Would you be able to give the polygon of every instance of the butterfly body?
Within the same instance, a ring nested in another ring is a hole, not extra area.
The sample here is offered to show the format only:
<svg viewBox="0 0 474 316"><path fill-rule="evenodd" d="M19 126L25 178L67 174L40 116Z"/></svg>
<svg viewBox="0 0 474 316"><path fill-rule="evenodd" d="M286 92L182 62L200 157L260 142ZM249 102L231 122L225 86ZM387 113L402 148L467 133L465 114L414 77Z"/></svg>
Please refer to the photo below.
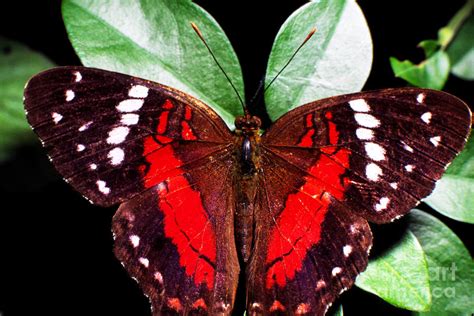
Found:
<svg viewBox="0 0 474 316"><path fill-rule="evenodd" d="M245 274L246 308L249 315L323 315L340 293L352 286L357 275L366 268L372 237L368 222L387 223L405 214L431 192L447 165L463 147L470 129L471 115L469 108L458 98L442 92L415 88L389 89L338 96L306 104L284 115L264 132L260 132L260 119L246 114L236 119L236 130L232 132L212 109L195 98L173 88L138 78L102 70L83 67L61 67L41 73L31 79L25 90L25 106L29 122L42 141L55 167L74 188L94 203L106 206L121 203L112 223L115 240L115 254L150 299L154 315L228 315L232 312L240 273Z"/></svg>

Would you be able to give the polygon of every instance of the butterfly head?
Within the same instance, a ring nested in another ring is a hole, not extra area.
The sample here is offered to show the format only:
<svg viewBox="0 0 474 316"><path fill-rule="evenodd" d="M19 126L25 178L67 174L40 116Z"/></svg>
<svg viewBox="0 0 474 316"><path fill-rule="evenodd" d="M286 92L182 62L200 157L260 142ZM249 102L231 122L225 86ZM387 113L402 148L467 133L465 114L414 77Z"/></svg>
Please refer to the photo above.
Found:
<svg viewBox="0 0 474 316"><path fill-rule="evenodd" d="M252 116L248 114L246 115L237 117L235 121L236 131L237 133L241 132L244 135L249 136L257 134L259 132L261 125L261 120L256 116Z"/></svg>

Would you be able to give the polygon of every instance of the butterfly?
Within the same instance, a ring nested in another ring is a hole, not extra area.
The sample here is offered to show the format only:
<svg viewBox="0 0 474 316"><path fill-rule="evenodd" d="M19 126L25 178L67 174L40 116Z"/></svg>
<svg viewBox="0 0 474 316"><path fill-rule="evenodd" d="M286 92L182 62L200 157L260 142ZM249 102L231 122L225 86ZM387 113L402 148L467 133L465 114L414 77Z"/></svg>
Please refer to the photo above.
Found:
<svg viewBox="0 0 474 316"><path fill-rule="evenodd" d="M357 275L366 268L373 238L368 223L387 223L407 213L430 193L448 165L464 146L471 124L471 113L466 104L457 98L444 92L414 88L387 89L336 96L303 105L285 114L262 133L259 118L248 113L236 118L234 131L230 130L214 110L196 98L168 86L118 73L85 67L59 67L38 74L29 81L24 94L27 119L41 140L53 164L66 181L93 203L103 206L120 205L113 218L114 250L117 257L149 298L154 315L230 315L234 307L239 274L245 274L246 310L251 315L323 315L340 294L352 286Z"/></svg>

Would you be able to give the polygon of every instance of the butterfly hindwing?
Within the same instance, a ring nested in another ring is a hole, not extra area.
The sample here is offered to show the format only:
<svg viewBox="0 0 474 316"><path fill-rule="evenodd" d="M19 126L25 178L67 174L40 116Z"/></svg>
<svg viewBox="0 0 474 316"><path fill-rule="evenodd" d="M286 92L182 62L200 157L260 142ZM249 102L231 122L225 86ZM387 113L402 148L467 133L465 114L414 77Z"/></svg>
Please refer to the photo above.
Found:
<svg viewBox="0 0 474 316"><path fill-rule="evenodd" d="M239 270L233 238L233 193L231 186L233 139L230 131L216 113L196 99L174 89L155 83L121 74L84 67L61 67L44 72L32 78L25 90L25 104L28 120L41 140L54 165L67 181L92 202L105 206L123 202L113 219L113 229L115 237L115 254L120 259L131 276L135 278L151 301L154 315L169 314L186 314L230 313L236 290Z"/></svg>
<svg viewBox="0 0 474 316"><path fill-rule="evenodd" d="M406 213L431 192L447 165L463 147L470 128L470 111L462 101L445 93L430 90L407 88L367 92L324 99L299 107L280 118L262 137L260 149L261 159L261 193L258 199L259 210L255 225L257 229L254 252L247 270L248 311L266 314L309 314L322 315L340 293L352 285L357 275L365 269L372 240L368 221L379 223L388 222Z"/></svg>

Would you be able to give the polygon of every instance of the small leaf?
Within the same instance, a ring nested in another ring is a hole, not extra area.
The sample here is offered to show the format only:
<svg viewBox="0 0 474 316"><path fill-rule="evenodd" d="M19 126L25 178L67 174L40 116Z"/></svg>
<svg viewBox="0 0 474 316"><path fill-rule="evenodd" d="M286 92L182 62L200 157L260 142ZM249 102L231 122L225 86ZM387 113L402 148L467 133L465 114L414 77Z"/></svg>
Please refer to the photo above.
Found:
<svg viewBox="0 0 474 316"><path fill-rule="evenodd" d="M445 225L441 221L426 213L418 210L413 210L408 217L410 230L414 233L424 250L430 273L430 278L432 298L433 302L430 311L425 313L419 313L420 316L471 315L474 310L474 262L469 252L458 237Z"/></svg>
<svg viewBox="0 0 474 316"><path fill-rule="evenodd" d="M356 281L356 285L361 288L380 297L392 305L409 310L424 311L430 308L431 300L429 282L429 277L427 265L421 246L412 231L406 230L399 242L386 251L384 254L375 258L370 261L366 271L359 275Z"/></svg>
<svg viewBox="0 0 474 316"><path fill-rule="evenodd" d="M466 80L474 80L474 15L470 15L472 16L466 20L457 35L448 47L447 52L449 56L452 66L451 72L455 75Z"/></svg>
<svg viewBox="0 0 474 316"><path fill-rule="evenodd" d="M427 58L431 57L440 47L440 45L438 41L434 40L424 40L418 44L418 47L422 48L424 51L426 59Z"/></svg>
<svg viewBox="0 0 474 316"><path fill-rule="evenodd" d="M400 61L392 56L390 59L391 65L394 72L395 76L403 79L415 86L421 87L441 90L444 86L448 77L450 67L448 55L443 51L438 51L429 58L417 65L414 65L410 60Z"/></svg>
<svg viewBox="0 0 474 316"><path fill-rule="evenodd" d="M214 19L200 7L188 0L166 0L114 1L64 0L62 9L64 21L72 44L84 65L120 72L148 79L177 88L194 96L211 106L219 113L229 126L233 126L235 116L242 114L242 108L235 93L203 44L190 25L191 21L197 25L219 61L243 98L244 97L243 80L239 63L229 41L223 31Z"/></svg>
<svg viewBox="0 0 474 316"><path fill-rule="evenodd" d="M13 147L32 141L36 139L33 134L29 125L26 121L23 104L23 91L25 84L30 77L38 72L54 66L52 62L40 54L31 50L22 44L0 37L0 162L10 156Z"/></svg>
<svg viewBox="0 0 474 316"><path fill-rule="evenodd" d="M444 175L437 183L434 192L423 201L439 212L453 219L474 224L474 137L470 136L465 148L449 167Z"/></svg>
<svg viewBox="0 0 474 316"><path fill-rule="evenodd" d="M327 97L361 90L369 74L372 61L372 43L369 30L362 12L354 0L322 0L309 2L293 13L282 26L274 42L267 67L266 84L270 82L289 60L297 48L303 41L312 28L316 27L316 32L272 85L265 95L265 100L270 118L275 120L291 109L309 102Z"/></svg>

